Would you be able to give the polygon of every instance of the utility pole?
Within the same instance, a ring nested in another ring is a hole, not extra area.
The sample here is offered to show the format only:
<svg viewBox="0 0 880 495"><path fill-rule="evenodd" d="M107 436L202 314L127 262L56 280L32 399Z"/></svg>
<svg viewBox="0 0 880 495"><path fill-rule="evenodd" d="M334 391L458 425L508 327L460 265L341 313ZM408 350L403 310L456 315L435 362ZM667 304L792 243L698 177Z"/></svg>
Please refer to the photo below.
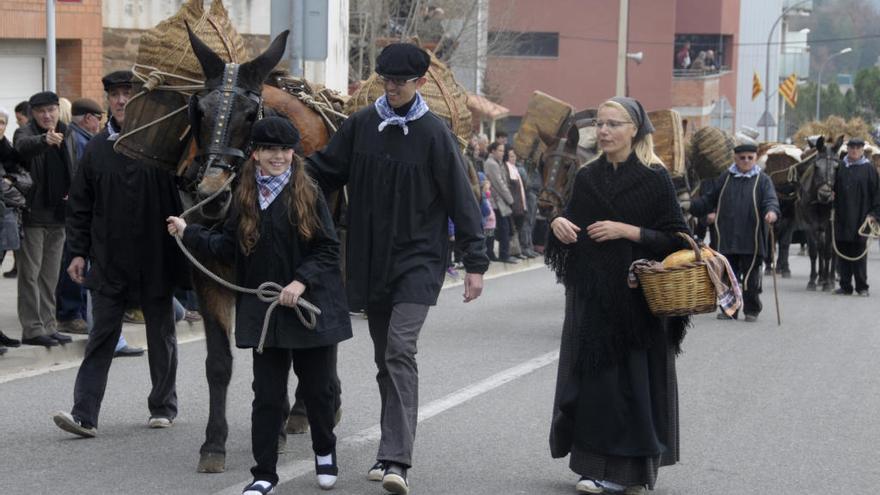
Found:
<svg viewBox="0 0 880 495"><path fill-rule="evenodd" d="M626 92L627 47L628 43L628 24L629 0L620 0L619 4L620 10L619 15L618 38L616 87L615 94L620 96L624 96Z"/></svg>
<svg viewBox="0 0 880 495"><path fill-rule="evenodd" d="M46 49L47 57L46 61L47 69L47 90L56 92L56 46L55 11L55 0L46 0Z"/></svg>

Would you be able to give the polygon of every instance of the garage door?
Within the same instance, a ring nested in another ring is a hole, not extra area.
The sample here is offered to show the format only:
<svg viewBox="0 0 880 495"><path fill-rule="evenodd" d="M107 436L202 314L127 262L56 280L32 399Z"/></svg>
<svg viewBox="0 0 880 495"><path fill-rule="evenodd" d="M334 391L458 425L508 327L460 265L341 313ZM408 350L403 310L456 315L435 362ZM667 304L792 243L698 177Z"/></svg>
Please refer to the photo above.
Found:
<svg viewBox="0 0 880 495"><path fill-rule="evenodd" d="M5 134L11 139L17 126L13 114L14 107L20 102L26 100L33 94L43 90L44 86L43 67L43 59L39 57L0 55L0 74L4 74L0 81L0 106L8 110L10 114L10 121Z"/></svg>

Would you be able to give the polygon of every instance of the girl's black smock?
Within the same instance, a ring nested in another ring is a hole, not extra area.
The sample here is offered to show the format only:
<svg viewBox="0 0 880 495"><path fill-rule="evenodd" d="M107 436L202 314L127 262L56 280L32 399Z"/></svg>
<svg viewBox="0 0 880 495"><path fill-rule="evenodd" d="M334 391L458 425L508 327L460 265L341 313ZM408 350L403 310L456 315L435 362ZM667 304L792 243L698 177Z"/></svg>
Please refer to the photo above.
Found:
<svg viewBox="0 0 880 495"><path fill-rule="evenodd" d="M308 288L302 296L321 309L316 328L310 331L299 320L293 308L278 305L272 314L264 347L292 349L311 348L332 345L352 337L350 320L345 301L339 262L339 243L329 211L321 195L317 194L316 212L320 220L320 227L308 242L299 237L296 223L290 220L287 207L289 187L285 186L283 192L278 195L266 210L260 210L260 237L252 253L245 256L238 243L239 210L236 206L220 231L213 231L199 225L189 225L184 232L183 243L200 255L214 257L226 262L234 262L236 285L255 289L265 281L275 282L283 287L295 280L301 281ZM268 304L259 300L256 295L237 293L235 335L237 348L254 348L258 346L261 331Z"/></svg>

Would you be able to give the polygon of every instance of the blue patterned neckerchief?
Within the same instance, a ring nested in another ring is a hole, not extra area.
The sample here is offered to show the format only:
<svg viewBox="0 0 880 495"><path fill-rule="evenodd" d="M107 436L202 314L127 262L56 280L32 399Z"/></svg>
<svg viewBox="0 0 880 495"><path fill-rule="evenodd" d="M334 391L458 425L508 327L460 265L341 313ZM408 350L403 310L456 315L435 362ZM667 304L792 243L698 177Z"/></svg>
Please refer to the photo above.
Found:
<svg viewBox="0 0 880 495"><path fill-rule="evenodd" d="M401 127L404 135L408 135L408 128L407 123L419 119L429 111L427 104L418 92L416 92L414 101L406 116L401 116L397 115L387 102L387 96L383 95L375 101L374 105L382 121L378 127L380 133L389 125L397 125Z"/></svg>
<svg viewBox="0 0 880 495"><path fill-rule="evenodd" d="M759 175L762 169L756 164L749 172L744 173L740 171L734 162L729 168L728 171L732 174L734 178L750 178Z"/></svg>
<svg viewBox="0 0 880 495"><path fill-rule="evenodd" d="M845 156L843 160L844 163L846 168L849 168L850 166L854 166L866 164L870 163L868 159L866 157L862 156L859 160L855 162L851 162L848 157L849 156Z"/></svg>
<svg viewBox="0 0 880 495"><path fill-rule="evenodd" d="M115 119L111 117L107 122L106 126L109 132L108 141L116 141L120 134L120 130L115 128Z"/></svg>
<svg viewBox="0 0 880 495"><path fill-rule="evenodd" d="M259 192L259 204L261 210L266 210L277 196L283 191L284 186L288 183L292 173L293 165L288 170L278 176L264 175L261 174L259 167L256 167L255 176Z"/></svg>

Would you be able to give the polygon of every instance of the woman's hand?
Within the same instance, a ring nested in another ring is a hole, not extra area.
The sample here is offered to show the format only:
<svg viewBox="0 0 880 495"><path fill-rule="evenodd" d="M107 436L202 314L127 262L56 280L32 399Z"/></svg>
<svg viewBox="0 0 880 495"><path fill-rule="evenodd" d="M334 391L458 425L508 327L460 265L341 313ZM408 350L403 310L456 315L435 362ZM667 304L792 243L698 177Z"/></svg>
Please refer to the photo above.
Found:
<svg viewBox="0 0 880 495"><path fill-rule="evenodd" d="M184 231L187 226L186 222L182 219L178 217L173 216L169 216L166 220L168 224L167 228L170 235L175 236L182 236Z"/></svg>
<svg viewBox="0 0 880 495"><path fill-rule="evenodd" d="M295 307L299 297L306 291L306 286L300 281L295 280L282 289L279 299L279 304L289 307Z"/></svg>
<svg viewBox="0 0 880 495"><path fill-rule="evenodd" d="M579 227L565 218L560 216L554 219L550 225L554 235L564 244L571 244L577 242L577 233L581 231Z"/></svg>
<svg viewBox="0 0 880 495"><path fill-rule="evenodd" d="M635 226L619 222L609 221L597 221L587 227L587 233L594 242L603 242L622 238L634 241L638 241L640 236L640 229Z"/></svg>

